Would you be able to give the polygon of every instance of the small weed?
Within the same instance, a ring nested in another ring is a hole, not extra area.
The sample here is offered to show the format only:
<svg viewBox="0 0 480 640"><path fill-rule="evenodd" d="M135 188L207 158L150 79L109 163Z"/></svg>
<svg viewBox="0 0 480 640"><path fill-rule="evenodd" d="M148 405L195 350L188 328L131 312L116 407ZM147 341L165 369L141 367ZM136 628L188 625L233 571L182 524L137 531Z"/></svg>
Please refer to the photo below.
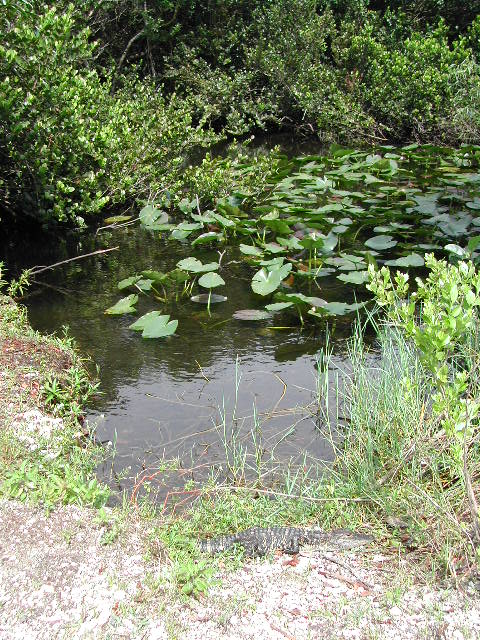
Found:
<svg viewBox="0 0 480 640"><path fill-rule="evenodd" d="M196 561L186 556L185 558L176 560L173 567L172 575L176 584L182 593L189 596L197 597L206 593L211 586L217 582L213 579L216 569L205 560L200 560Z"/></svg>
<svg viewBox="0 0 480 640"><path fill-rule="evenodd" d="M61 532L62 539L63 538L69 547L75 534L75 532L71 529L66 529Z"/></svg>

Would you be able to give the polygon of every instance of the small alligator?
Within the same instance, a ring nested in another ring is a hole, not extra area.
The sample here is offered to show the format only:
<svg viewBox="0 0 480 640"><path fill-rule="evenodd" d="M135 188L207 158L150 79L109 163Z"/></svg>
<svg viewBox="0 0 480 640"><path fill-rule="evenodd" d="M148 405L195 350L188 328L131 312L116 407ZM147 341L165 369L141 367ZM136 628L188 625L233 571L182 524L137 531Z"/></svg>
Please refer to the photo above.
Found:
<svg viewBox="0 0 480 640"><path fill-rule="evenodd" d="M246 557L256 557L263 556L272 551L279 550L291 554L297 554L301 547L320 548L329 547L339 550L347 550L366 545L373 541L372 537L355 533L349 530L341 529L326 531L316 528L271 527L267 528L254 527L232 535L223 536L211 539L204 539L199 541L200 551L207 553L218 553L229 549L235 545L242 545Z"/></svg>

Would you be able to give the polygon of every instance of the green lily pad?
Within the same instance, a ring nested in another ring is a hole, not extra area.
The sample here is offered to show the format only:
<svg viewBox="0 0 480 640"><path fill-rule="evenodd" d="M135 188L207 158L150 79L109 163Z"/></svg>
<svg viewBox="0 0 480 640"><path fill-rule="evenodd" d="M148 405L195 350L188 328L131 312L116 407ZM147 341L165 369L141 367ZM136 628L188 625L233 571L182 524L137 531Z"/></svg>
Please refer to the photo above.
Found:
<svg viewBox="0 0 480 640"><path fill-rule="evenodd" d="M130 294L130 295L126 297L121 299L114 305L108 308L105 312L105 314L110 315L121 315L136 312L135 305L138 301L138 295L134 294Z"/></svg>
<svg viewBox="0 0 480 640"><path fill-rule="evenodd" d="M165 316L152 317L145 325L142 335L143 338L150 339L167 337L175 333L178 326L178 320L174 320L168 321L170 315Z"/></svg>
<svg viewBox="0 0 480 640"><path fill-rule="evenodd" d="M293 302L276 302L278 303L274 303L266 305L265 308L266 309L271 312L277 312L293 306Z"/></svg>
<svg viewBox="0 0 480 640"><path fill-rule="evenodd" d="M346 283L360 285L368 281L369 276L367 271L350 271L349 273L345 273L338 276L336 278Z"/></svg>
<svg viewBox="0 0 480 640"><path fill-rule="evenodd" d="M219 263L215 262L204 264L203 265L201 261L194 257L189 257L181 260L177 263L177 267L182 270L191 272L196 273L204 273L214 271L219 268Z"/></svg>
<svg viewBox="0 0 480 640"><path fill-rule="evenodd" d="M161 272L153 270L145 270L141 272L142 276L153 281L154 282L162 282L167 278L167 274L165 274Z"/></svg>
<svg viewBox="0 0 480 640"><path fill-rule="evenodd" d="M214 272L209 272L200 277L198 284L203 287L209 289L225 285L225 282L222 277L218 274Z"/></svg>
<svg viewBox="0 0 480 640"><path fill-rule="evenodd" d="M258 247L249 245L241 244L240 244L239 248L242 254L246 255L255 256L259 256L263 255L263 250Z"/></svg>
<svg viewBox="0 0 480 640"><path fill-rule="evenodd" d="M402 267L422 267L425 263L424 259L421 255L416 253L412 253L407 256L399 258L395 260L390 260L385 263L387 266Z"/></svg>
<svg viewBox="0 0 480 640"><path fill-rule="evenodd" d="M112 225L121 223L126 222L132 219L132 215L119 215L115 216L112 216L104 219L103 222L107 225Z"/></svg>
<svg viewBox="0 0 480 640"><path fill-rule="evenodd" d="M142 316L129 326L129 328L135 331L143 331L148 323L154 318L165 317L168 321L169 315L162 316L160 311L150 311Z"/></svg>
<svg viewBox="0 0 480 640"><path fill-rule="evenodd" d="M149 204L142 209L139 214L139 218L142 225L149 230L159 230L159 225L163 225L168 223L168 214L162 210L158 209L153 205Z"/></svg>
<svg viewBox="0 0 480 640"><path fill-rule="evenodd" d="M291 263L287 263L279 268L269 269L264 267L261 269L253 276L251 285L254 292L262 296L268 295L277 289L290 272L292 268Z"/></svg>
<svg viewBox="0 0 480 640"><path fill-rule="evenodd" d="M131 276L131 277L124 279L117 284L117 289L122 290L134 285L141 279L141 276Z"/></svg>
<svg viewBox="0 0 480 640"><path fill-rule="evenodd" d="M139 288L141 291L146 292L151 290L153 282L153 280L144 278L142 278L135 283L135 286Z"/></svg>
<svg viewBox="0 0 480 640"><path fill-rule="evenodd" d="M208 232L203 234L202 234L193 240L191 244L193 246L204 244L207 244L213 242L217 242L222 241L223 237L222 234L213 232Z"/></svg>
<svg viewBox="0 0 480 640"><path fill-rule="evenodd" d="M397 241L393 239L393 237L389 235L379 235L371 238L365 241L365 245L371 249L381 251L394 247L397 243Z"/></svg>

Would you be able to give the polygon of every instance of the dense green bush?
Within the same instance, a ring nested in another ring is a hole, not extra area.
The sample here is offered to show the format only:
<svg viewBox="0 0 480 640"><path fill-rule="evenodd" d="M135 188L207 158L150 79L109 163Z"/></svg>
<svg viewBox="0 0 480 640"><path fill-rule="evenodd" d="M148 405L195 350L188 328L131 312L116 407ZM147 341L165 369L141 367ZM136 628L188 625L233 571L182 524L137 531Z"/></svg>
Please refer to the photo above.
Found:
<svg viewBox="0 0 480 640"><path fill-rule="evenodd" d="M478 0L463 3L462 11L451 0L426 0L422 2L351 0L214 0L111 0L59 1L52 9L38 0L3 0L0 21L3 37L0 47L0 206L12 212L31 215L47 223L52 220L80 221L114 205L155 198L164 190L180 192L191 177L181 174L199 148L229 136L244 136L258 129L278 130L289 126L326 141L367 142L383 139L458 142L479 142L480 132L480 22ZM208 185L201 189L199 173L195 179L197 191L213 194L211 176L204 175ZM233 175L226 163L218 184L233 184Z"/></svg>
<svg viewBox="0 0 480 640"><path fill-rule="evenodd" d="M337 49L337 61L351 80L352 96L363 105L367 112L373 116L378 124L386 126L390 138L403 139L412 135L425 139L429 137L449 133L443 129L446 119L451 113L458 80L457 73L462 64L470 63L472 72L469 83L478 86L479 76L471 51L465 47L465 41L461 39L449 45L445 26L441 22L438 27L427 35L416 32L402 42L394 49L387 47L378 37L371 24L367 24L358 35L352 35L345 47Z"/></svg>
<svg viewBox="0 0 480 640"><path fill-rule="evenodd" d="M175 186L185 155L199 144L209 145L216 137L192 124L191 109L188 103L173 96L166 99L152 83L125 78L121 90L111 96L111 76L95 68L95 45L89 41L89 29L76 27L73 5L62 12L47 7L41 14L27 13L3 24L6 36L0 49L0 201L11 210L26 212L42 220L76 220L81 223L84 216L98 213L108 204L123 203L134 197L153 198L161 191Z"/></svg>

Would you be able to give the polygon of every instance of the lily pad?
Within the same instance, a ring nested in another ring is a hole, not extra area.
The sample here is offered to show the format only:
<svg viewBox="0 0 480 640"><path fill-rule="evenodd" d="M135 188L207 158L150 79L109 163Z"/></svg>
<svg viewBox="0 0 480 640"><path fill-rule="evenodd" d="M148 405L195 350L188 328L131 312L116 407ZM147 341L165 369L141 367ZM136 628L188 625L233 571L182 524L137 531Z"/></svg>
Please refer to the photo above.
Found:
<svg viewBox="0 0 480 640"><path fill-rule="evenodd" d="M214 272L209 272L200 277L198 284L203 287L209 289L225 285L225 282L222 277L218 274Z"/></svg>
<svg viewBox="0 0 480 640"><path fill-rule="evenodd" d="M273 316L267 311L255 309L245 309L243 310L238 310L233 314L233 318L243 321L256 321L265 320L270 318Z"/></svg>
<svg viewBox="0 0 480 640"><path fill-rule="evenodd" d="M191 272L196 273L204 273L214 271L219 268L219 263L215 262L204 264L203 265L201 261L194 257L189 257L181 260L177 263L177 267L182 270Z"/></svg>
<svg viewBox="0 0 480 640"><path fill-rule="evenodd" d="M125 222L126 222L132 219L132 215L116 215L118 216L113 216L106 218L105 218L103 222L107 225L111 225L118 224Z"/></svg>
<svg viewBox="0 0 480 640"><path fill-rule="evenodd" d="M274 303L266 305L265 304L265 309L266 309L271 312L278 312L293 306L293 302L276 302L278 303Z"/></svg>
<svg viewBox="0 0 480 640"><path fill-rule="evenodd" d="M422 267L425 263L424 259L421 255L416 253L412 253L407 256L399 258L395 260L390 260L385 263L387 266L402 267Z"/></svg>
<svg viewBox="0 0 480 640"><path fill-rule="evenodd" d="M154 270L145 270L141 272L142 276L153 281L154 282L163 282L168 277L167 274Z"/></svg>
<svg viewBox="0 0 480 640"><path fill-rule="evenodd" d="M214 304L223 302L227 301L228 297L217 294L208 294L204 293L200 294L194 296L189 299L195 303L208 305L209 304Z"/></svg>
<svg viewBox="0 0 480 640"><path fill-rule="evenodd" d="M380 251L388 249L394 247L397 243L397 241L393 239L393 237L389 235L379 235L371 238L365 241L365 245L371 249Z"/></svg>
<svg viewBox="0 0 480 640"><path fill-rule="evenodd" d="M135 331L144 331L145 327L152 319L162 317L166 318L168 321L169 315L163 316L160 311L150 311L142 316L129 326L129 328Z"/></svg>
<svg viewBox="0 0 480 640"><path fill-rule="evenodd" d="M117 289L122 290L134 285L141 279L141 276L132 276L128 278L124 279L117 284Z"/></svg>
<svg viewBox="0 0 480 640"><path fill-rule="evenodd" d="M348 273L343 273L336 278L344 282L353 284L360 285L368 281L369 276L367 271L351 271Z"/></svg>
<svg viewBox="0 0 480 640"><path fill-rule="evenodd" d="M140 212L139 217L141 224L146 228L150 230L159 230L160 226L168 223L168 214L162 210L158 209L153 205L149 204L144 207Z"/></svg>
<svg viewBox="0 0 480 640"><path fill-rule="evenodd" d="M141 337L150 339L167 337L175 333L178 326L178 320L174 320L168 321L170 316L160 316L152 318L146 323Z"/></svg>
<svg viewBox="0 0 480 640"><path fill-rule="evenodd" d="M251 285L254 292L262 296L268 295L277 289L290 272L292 268L291 263L288 263L278 268L270 270L264 267L261 269L253 276Z"/></svg>
<svg viewBox="0 0 480 640"><path fill-rule="evenodd" d="M246 255L255 256L259 256L263 255L263 251L259 248L254 246L242 244L240 244L239 248L242 254Z"/></svg>
<svg viewBox="0 0 480 640"><path fill-rule="evenodd" d="M223 238L222 234L214 232L209 232L202 234L193 240L191 244L194 246L201 244L208 244L208 243L221 241Z"/></svg>
<svg viewBox="0 0 480 640"><path fill-rule="evenodd" d="M105 312L105 314L110 315L121 315L136 312L135 305L138 301L138 295L134 294L130 294L130 295L126 297L121 299L114 305L108 308Z"/></svg>

